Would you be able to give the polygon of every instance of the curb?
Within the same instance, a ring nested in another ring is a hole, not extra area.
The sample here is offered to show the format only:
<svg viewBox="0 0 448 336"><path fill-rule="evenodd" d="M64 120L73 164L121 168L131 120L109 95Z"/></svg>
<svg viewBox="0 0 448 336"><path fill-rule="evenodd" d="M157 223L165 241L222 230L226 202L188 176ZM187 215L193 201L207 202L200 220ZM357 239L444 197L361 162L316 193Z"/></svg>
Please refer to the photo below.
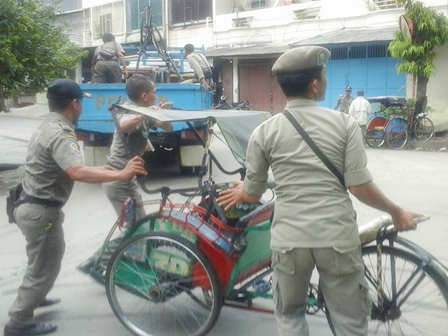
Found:
<svg viewBox="0 0 448 336"><path fill-rule="evenodd" d="M423 141L417 141L413 140L408 142L405 147L407 149L424 150L431 151L435 151L448 152L448 140L439 140L435 139L437 140Z"/></svg>

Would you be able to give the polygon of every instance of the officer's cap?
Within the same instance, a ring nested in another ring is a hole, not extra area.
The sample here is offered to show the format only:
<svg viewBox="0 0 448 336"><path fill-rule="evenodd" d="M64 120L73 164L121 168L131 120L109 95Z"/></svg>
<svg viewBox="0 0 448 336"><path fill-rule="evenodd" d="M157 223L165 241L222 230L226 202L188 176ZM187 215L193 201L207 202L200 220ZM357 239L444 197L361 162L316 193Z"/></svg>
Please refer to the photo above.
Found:
<svg viewBox="0 0 448 336"><path fill-rule="evenodd" d="M317 46L302 46L289 50L280 56L274 64L272 70L275 74L282 73L293 73L315 68L324 65L330 57L331 54L329 50L323 47Z"/></svg>
<svg viewBox="0 0 448 336"><path fill-rule="evenodd" d="M345 91L352 91L352 88L349 86L348 85L345 89Z"/></svg>
<svg viewBox="0 0 448 336"><path fill-rule="evenodd" d="M50 100L64 100L77 99L82 97L86 97L90 98L90 94L83 92L80 87L77 83L70 79L57 79L49 85L47 92L47 98Z"/></svg>

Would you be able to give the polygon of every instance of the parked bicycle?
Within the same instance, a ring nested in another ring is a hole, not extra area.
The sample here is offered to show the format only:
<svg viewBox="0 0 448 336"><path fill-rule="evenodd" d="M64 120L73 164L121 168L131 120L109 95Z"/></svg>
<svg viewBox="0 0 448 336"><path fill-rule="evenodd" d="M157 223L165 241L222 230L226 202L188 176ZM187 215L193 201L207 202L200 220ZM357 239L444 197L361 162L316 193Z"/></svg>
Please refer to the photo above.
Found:
<svg viewBox="0 0 448 336"><path fill-rule="evenodd" d="M98 261L91 274L106 285L107 296L113 311L122 324L135 335L146 336L188 335L203 336L213 327L224 304L265 312L265 308L257 308L257 300L272 299L271 279L272 274L269 243L271 219L274 203L240 204L227 213L216 203L219 192L229 187L228 183L214 183L212 171L213 164L225 174L244 174L244 169L227 171L210 150L211 137L215 136L213 127L217 124L236 160L243 166L249 133L270 115L259 112L213 111L202 112L192 111L166 111L162 114L155 111L144 112L141 108L133 111L161 121L186 121L194 133L201 139L192 122L204 118L208 124L208 138L202 140L204 148L203 166L208 168L208 173L199 177L197 187L174 190L166 187L150 191L143 182L142 189L149 194L161 193L161 200L138 203L132 198L124 203L121 214L107 238L102 253L114 252L107 266ZM448 270L434 257L415 244L397 234L389 217L384 216L360 227L360 235L367 279L373 303L369 334L419 336L423 335L448 336ZM308 314L325 313L332 331L331 312L326 308L324 299L317 284L311 284L308 293ZM136 207L154 205L157 210L136 222ZM117 228L123 229L124 237L120 242L110 239ZM177 204L170 200L174 194L185 196L187 201Z"/></svg>

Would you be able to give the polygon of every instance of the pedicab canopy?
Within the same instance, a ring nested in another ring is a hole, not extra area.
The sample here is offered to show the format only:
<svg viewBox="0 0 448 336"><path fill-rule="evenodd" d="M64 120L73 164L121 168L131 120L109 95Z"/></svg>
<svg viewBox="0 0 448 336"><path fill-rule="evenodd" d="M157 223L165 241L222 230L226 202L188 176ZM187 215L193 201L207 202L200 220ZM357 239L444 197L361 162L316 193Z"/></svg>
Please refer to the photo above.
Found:
<svg viewBox="0 0 448 336"><path fill-rule="evenodd" d="M227 110L205 110L201 111L171 110L156 110L144 107L140 107L126 102L118 105L116 104L112 105L121 113L135 113L144 115L153 120L163 122L191 122L192 126L203 125L203 121L212 121L217 123L226 141L236 160L244 167L246 152L250 135L255 128L266 120L270 118L271 114L267 112L257 111ZM190 128L186 123L184 129Z"/></svg>

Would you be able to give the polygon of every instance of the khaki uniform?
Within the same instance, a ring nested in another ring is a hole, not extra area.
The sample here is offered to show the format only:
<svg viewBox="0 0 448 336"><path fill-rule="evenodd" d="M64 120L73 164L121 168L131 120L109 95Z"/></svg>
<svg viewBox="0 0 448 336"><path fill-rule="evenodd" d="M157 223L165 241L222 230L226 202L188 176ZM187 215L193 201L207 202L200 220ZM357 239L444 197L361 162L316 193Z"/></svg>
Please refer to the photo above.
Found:
<svg viewBox="0 0 448 336"><path fill-rule="evenodd" d="M124 50L120 44L115 42L107 42L101 46L97 47L94 53L94 60L96 60L94 67L92 79L93 83L123 83L122 74L119 64L117 56L109 57L102 56L102 52L103 50L111 54L115 54L120 53L125 54Z"/></svg>
<svg viewBox="0 0 448 336"><path fill-rule="evenodd" d="M211 68L206 58L203 54L197 52L193 52L186 57L186 58L190 66L194 72L196 79L194 80L187 80L182 83L189 83L198 82L202 78L204 78L209 86L212 82L212 76L213 76Z"/></svg>
<svg viewBox="0 0 448 336"><path fill-rule="evenodd" d="M338 335L367 335L367 317L370 304L367 292L367 284L364 278L356 217L349 195L338 180L320 160L283 114L278 114L255 129L249 141L246 163L247 173L244 183L244 189L248 194L262 195L266 189L269 166L271 167L276 183L276 201L271 236L272 259L274 274L273 290L280 335L308 335L308 327L305 319L307 290L312 271L316 266L320 274L320 283ZM320 149L344 176L347 187L364 184L373 180L366 166L367 161L360 130L355 120L336 111L319 107L314 101L306 99L296 99L288 102L286 107L308 133Z"/></svg>
<svg viewBox="0 0 448 336"><path fill-rule="evenodd" d="M108 197L118 215L120 214L123 202L131 196L135 197L138 202L142 202L142 198L138 190L137 178L133 177L132 179L124 181L119 181L104 183L103 186ZM122 138L116 131L114 135L109 155L107 159L109 165L116 169L120 170L124 168L130 159L126 150L126 148ZM149 141L144 134L142 124L139 124L132 132L124 135L128 141L131 157L138 156L143 156L148 145ZM118 117L119 121L135 116L135 114L126 114ZM137 211L138 218L144 217L145 213L143 208L138 208Z"/></svg>
<svg viewBox="0 0 448 336"><path fill-rule="evenodd" d="M352 102L353 102L354 98L350 96L348 97L347 97L344 95L340 95L338 99L339 110L344 113L347 114L349 113L349 109Z"/></svg>
<svg viewBox="0 0 448 336"><path fill-rule="evenodd" d="M66 203L72 191L74 183L64 171L74 165L83 163L80 148L76 138L74 125L67 119L58 113L51 113L33 135L30 141L25 168L25 175L22 183L24 191L20 199L24 199L26 195L50 202L59 202L60 206L54 206L24 203L15 208L14 215L17 223L27 241L27 247L28 263L23 282L18 291L18 295L9 312L10 320L7 326L15 328L21 328L34 324L33 311L39 306L53 286L61 267L61 262L65 248L63 228L64 214L61 209L62 205Z"/></svg>

